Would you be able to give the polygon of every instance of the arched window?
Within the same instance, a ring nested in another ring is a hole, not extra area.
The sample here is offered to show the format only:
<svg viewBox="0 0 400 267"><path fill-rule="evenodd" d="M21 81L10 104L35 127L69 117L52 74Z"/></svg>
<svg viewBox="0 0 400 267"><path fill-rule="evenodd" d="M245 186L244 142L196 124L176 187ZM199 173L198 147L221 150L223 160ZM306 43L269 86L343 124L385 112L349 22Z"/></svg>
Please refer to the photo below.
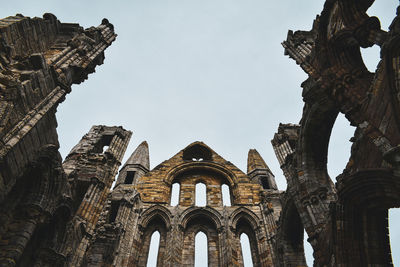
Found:
<svg viewBox="0 0 400 267"><path fill-rule="evenodd" d="M200 231L196 234L195 239L195 267L199 267L208 266L208 242L206 234Z"/></svg>
<svg viewBox="0 0 400 267"><path fill-rule="evenodd" d="M178 183L174 183L172 186L171 194L171 198L170 205L173 206L179 205L180 188L180 184Z"/></svg>
<svg viewBox="0 0 400 267"><path fill-rule="evenodd" d="M349 160L351 153L351 149L352 143L348 140L354 135L355 127L351 126L350 124L343 114L339 113L333 126L329 142L328 158L327 167L330 178L336 183L336 177L343 172L343 170Z"/></svg>
<svg viewBox="0 0 400 267"><path fill-rule="evenodd" d="M203 183L197 183L195 189L195 205L198 206L206 206L207 200L206 185Z"/></svg>
<svg viewBox="0 0 400 267"><path fill-rule="evenodd" d="M231 206L231 202L230 191L229 186L225 184L224 183L221 187L222 195L222 201L224 206Z"/></svg>
<svg viewBox="0 0 400 267"><path fill-rule="evenodd" d="M251 251L250 242L248 237L247 234L243 233L240 235L240 239L242 254L244 267L253 267L252 255Z"/></svg>
<svg viewBox="0 0 400 267"><path fill-rule="evenodd" d="M160 241L160 233L157 231L156 231L152 234L151 239L149 249L148 257L146 266L149 267L156 267L157 265L158 253Z"/></svg>

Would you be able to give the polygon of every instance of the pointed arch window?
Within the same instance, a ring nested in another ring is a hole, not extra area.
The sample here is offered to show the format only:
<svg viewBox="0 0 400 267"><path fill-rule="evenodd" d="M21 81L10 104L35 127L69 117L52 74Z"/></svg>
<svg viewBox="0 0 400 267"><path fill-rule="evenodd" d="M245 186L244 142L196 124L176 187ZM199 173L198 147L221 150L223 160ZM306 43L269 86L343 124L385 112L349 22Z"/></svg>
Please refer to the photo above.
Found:
<svg viewBox="0 0 400 267"><path fill-rule="evenodd" d="M175 183L172 185L171 194L171 198L170 205L173 206L179 205L180 189L180 185L179 183Z"/></svg>
<svg viewBox="0 0 400 267"><path fill-rule="evenodd" d="M197 183L195 189L195 205L198 206L206 206L207 202L207 200L206 185L203 183Z"/></svg>
<svg viewBox="0 0 400 267"><path fill-rule="evenodd" d="M247 234L246 233L242 233L240 236L240 241L241 245L242 255L244 267L253 267L253 263L251 250L249 238Z"/></svg>
<svg viewBox="0 0 400 267"><path fill-rule="evenodd" d="M221 187L222 197L223 206L231 206L231 200L230 189L228 185L227 184L223 184Z"/></svg>
<svg viewBox="0 0 400 267"><path fill-rule="evenodd" d="M195 262L194 267L199 267L208 266L208 242L207 237L205 233L201 231L200 231L196 234L195 239Z"/></svg>
<svg viewBox="0 0 400 267"><path fill-rule="evenodd" d="M149 267L156 267L157 265L158 253L160 241L160 234L158 231L154 231L151 237L151 241L150 241L148 257L146 266Z"/></svg>

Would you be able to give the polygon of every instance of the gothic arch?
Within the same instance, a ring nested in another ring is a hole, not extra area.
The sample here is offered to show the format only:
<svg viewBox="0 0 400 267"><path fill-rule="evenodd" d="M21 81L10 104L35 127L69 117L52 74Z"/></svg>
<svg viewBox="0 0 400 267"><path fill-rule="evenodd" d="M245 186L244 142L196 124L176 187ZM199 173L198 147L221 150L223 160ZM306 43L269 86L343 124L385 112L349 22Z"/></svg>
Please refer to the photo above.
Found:
<svg viewBox="0 0 400 267"><path fill-rule="evenodd" d="M279 221L279 226L277 235L278 237L279 243L277 243L277 247L278 255L280 262L284 263L284 266L306 266L306 262L304 254L304 247L303 243L304 237L304 227L301 218L294 202L292 199L285 199L285 202L283 204L281 214Z"/></svg>
<svg viewBox="0 0 400 267"><path fill-rule="evenodd" d="M202 232L207 236L208 260L208 266L221 266L222 259L221 258L221 244L220 235L222 228L222 217L217 211L209 207L203 208L194 208L190 208L181 215L180 225L182 225L183 235L182 258L182 262L187 266L194 266L195 249L194 245L195 237L198 232Z"/></svg>
<svg viewBox="0 0 400 267"><path fill-rule="evenodd" d="M234 241L234 245L238 251L242 251L243 246L240 238L243 233L246 234L249 240L251 256L254 266L261 266L260 259L260 254L262 250L262 246L260 237L259 218L249 209L244 207L240 207L231 214L231 225L232 225L235 238ZM243 262L243 252L238 254L239 262Z"/></svg>
<svg viewBox="0 0 400 267"><path fill-rule="evenodd" d="M296 150L300 152L297 154L298 160L297 160L301 165L301 169L304 173L298 178L305 181L309 184L327 185L333 189L331 181L327 171L327 159L329 142L332 128L339 112L332 101L326 98L319 102L311 104L306 104L305 111L301 122L301 126L299 134L299 141L298 146L301 148Z"/></svg>
<svg viewBox="0 0 400 267"><path fill-rule="evenodd" d="M236 231L237 225L239 220L244 219L248 222L254 232L256 233L259 227L259 223L260 219L256 214L249 209L245 207L240 207L233 212L230 217L231 217L231 224Z"/></svg>
<svg viewBox="0 0 400 267"><path fill-rule="evenodd" d="M185 229L190 221L195 218L202 217L209 219L213 224L217 230L221 228L223 224L222 223L223 219L220 213L216 210L210 207L190 207L183 212L179 220L179 224Z"/></svg>
<svg viewBox="0 0 400 267"><path fill-rule="evenodd" d="M145 211L141 216L141 221L140 219L139 225L144 229L148 227L150 222L155 218L157 217L161 219L165 225L166 229L170 229L171 227L172 214L171 213L166 207L159 205L155 205Z"/></svg>
<svg viewBox="0 0 400 267"><path fill-rule="evenodd" d="M223 178L232 189L237 183L237 178L235 174L221 165L213 162L197 161L189 162L177 166L170 170L170 171L166 176L164 180L168 186L171 186L173 182L178 176L190 171L204 171L204 170L215 173Z"/></svg>
<svg viewBox="0 0 400 267"><path fill-rule="evenodd" d="M148 258L148 254L150 249L151 238L154 232L158 231L160 235L159 247L157 259L157 266L161 266L165 259L165 249L167 245L167 238L168 232L171 228L171 223L172 215L170 211L165 207L160 205L154 205L144 212L143 213L139 222L140 233L137 240L140 245L136 255L136 261L135 266L146 266Z"/></svg>

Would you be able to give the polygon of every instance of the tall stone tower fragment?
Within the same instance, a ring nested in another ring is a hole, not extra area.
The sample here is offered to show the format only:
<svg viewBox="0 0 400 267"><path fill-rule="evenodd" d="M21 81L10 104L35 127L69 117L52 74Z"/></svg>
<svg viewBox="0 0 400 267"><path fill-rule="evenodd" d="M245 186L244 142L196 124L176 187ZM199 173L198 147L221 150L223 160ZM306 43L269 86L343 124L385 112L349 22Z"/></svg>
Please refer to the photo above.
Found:
<svg viewBox="0 0 400 267"><path fill-rule="evenodd" d="M65 247L64 241L66 225L74 214L77 204L73 200L78 188L71 188L63 169L58 151L59 144L56 130L57 124L55 114L57 107L71 91L71 85L81 83L94 71L96 66L102 64L104 59L104 51L116 38L113 27L105 18L98 27L84 29L77 24L59 22L54 15L47 13L41 18L29 18L18 14L0 20L0 266L63 266L68 259L62 252ZM118 146L119 153L124 153Z"/></svg>
<svg viewBox="0 0 400 267"><path fill-rule="evenodd" d="M89 132L82 139L71 151L64 161L63 166L67 176L68 181L71 186L72 195L76 208L76 212L69 225L62 253L68 257L68 262L70 266L80 266L83 257L90 240L94 232L94 229L105 204L109 192L130 139L131 133L119 127L93 126Z"/></svg>

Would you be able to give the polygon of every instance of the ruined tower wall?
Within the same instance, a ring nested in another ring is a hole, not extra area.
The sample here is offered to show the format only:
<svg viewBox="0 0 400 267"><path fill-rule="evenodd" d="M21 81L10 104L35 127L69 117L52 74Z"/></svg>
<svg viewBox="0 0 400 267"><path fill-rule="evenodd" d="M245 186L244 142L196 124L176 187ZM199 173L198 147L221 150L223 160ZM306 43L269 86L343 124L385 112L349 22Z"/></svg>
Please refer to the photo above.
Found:
<svg viewBox="0 0 400 267"><path fill-rule="evenodd" d="M381 29L379 18L368 16L367 11L374 1L338 1L326 1L322 14L316 18L311 31L289 31L287 40L283 42L285 53L295 60L309 76L303 84L303 99L305 103L296 141L287 148L285 139L289 140L289 125L280 125L273 141L274 148L288 181L288 185L279 226L278 236L283 242L302 238L301 227L294 229L288 228L291 221L295 219L300 222L307 232L314 251L314 266L365 266L369 265L382 266L392 266L387 226L387 212L389 208L400 207L398 156L400 138L398 114L399 70L399 8L388 32ZM351 156L342 174L337 177L335 186L327 173L327 153L331 131L336 119L338 112L342 112L356 129L352 142ZM374 74L367 71L359 49L375 45L381 48L381 60ZM281 258L290 260L283 265L303 264L302 251L283 245L280 250ZM288 230L293 232L292 236L287 234Z"/></svg>
<svg viewBox="0 0 400 267"><path fill-rule="evenodd" d="M71 90L71 85L81 83L96 66L102 64L104 57L104 51L116 37L112 25L105 19L100 26L84 29L77 24L61 23L53 14L46 14L41 18L31 18L18 15L0 19L0 205L0 266L31 266L35 264L42 266L62 266L67 258L59 252L64 248L62 239L65 233L66 224L75 211L69 183L61 165L61 158L58 151L59 144L56 130L57 124L55 116L56 108Z"/></svg>

